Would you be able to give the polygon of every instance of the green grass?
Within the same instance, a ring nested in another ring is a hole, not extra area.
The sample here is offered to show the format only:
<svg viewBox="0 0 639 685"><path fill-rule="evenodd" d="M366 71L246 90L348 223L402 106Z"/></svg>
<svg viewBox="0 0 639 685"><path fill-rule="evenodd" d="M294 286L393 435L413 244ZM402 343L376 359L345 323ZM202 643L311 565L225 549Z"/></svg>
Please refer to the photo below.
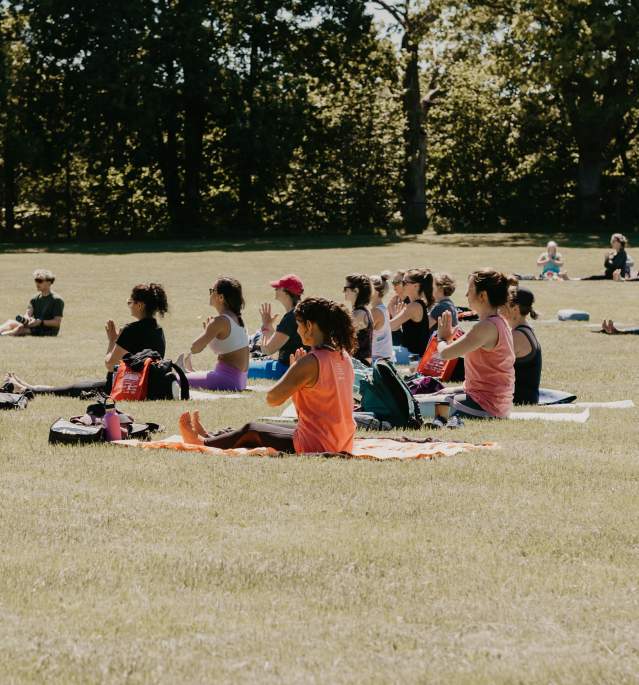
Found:
<svg viewBox="0 0 639 685"><path fill-rule="evenodd" d="M639 672L639 535L637 411L595 411L586 425L527 422L469 422L454 438L499 441L502 449L419 463L375 463L293 457L281 459L226 459L109 448L50 448L46 439L54 418L82 413L86 403L71 399L38 397L25 412L0 413L1 532L0 537L0 682L120 683L189 682L635 683ZM304 277L308 293L340 298L345 273L417 265L452 271L461 282L472 268L488 265L529 273L542 246L525 246L507 236L440 238L328 249L214 250L167 252L93 254L80 251L0 254L3 278L0 311L5 318L22 310L31 293L30 272L38 266L54 269L67 308L62 334L55 340L0 340L0 368L43 383L103 375L104 319L126 320L129 285L146 279L164 282L173 308L165 321L169 355L176 356L193 338L207 312L208 287L216 273L233 273L245 283L249 326L257 327L259 302L272 296L266 282L291 270ZM543 385L573 391L590 400L637 398L637 338L596 336L583 324L541 323L537 327L544 353ZM595 323L605 316L638 324L637 284L573 283L533 284L542 319L553 319L559 307L587 308ZM241 399L199 404L207 426L236 425L269 411L260 392ZM136 418L160 421L173 433L181 405L167 402L127 406ZM602 247L563 250L571 273L593 273L601 267ZM463 283L454 299L463 304Z"/></svg>

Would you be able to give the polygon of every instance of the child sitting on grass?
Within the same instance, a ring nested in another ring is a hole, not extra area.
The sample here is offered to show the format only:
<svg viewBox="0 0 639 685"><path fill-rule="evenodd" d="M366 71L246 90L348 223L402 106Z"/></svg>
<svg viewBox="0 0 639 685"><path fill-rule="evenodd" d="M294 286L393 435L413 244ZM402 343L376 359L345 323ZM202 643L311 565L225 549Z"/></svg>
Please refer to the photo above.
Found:
<svg viewBox="0 0 639 685"><path fill-rule="evenodd" d="M298 422L296 427L265 423L248 422L240 429L211 434L202 427L197 412L182 414L179 421L180 432L184 442L226 449L239 448L270 447L285 453L348 452L352 450L355 428L352 392L354 373L350 356L355 344L355 335L351 316L343 306L322 298L306 298L295 307L297 329L303 344L311 348L309 353L300 348L292 357L289 370L268 392L266 398L269 406L280 406L291 398L297 410Z"/></svg>

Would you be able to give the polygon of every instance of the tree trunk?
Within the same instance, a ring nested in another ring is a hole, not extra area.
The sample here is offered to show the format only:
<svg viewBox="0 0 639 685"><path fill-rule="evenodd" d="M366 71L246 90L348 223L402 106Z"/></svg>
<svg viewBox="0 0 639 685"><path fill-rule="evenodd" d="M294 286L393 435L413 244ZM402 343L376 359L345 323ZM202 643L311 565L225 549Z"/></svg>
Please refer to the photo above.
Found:
<svg viewBox="0 0 639 685"><path fill-rule="evenodd" d="M12 241L16 238L15 227L15 207L17 199L17 190L15 172L15 162L14 147L11 140L10 125L7 120L4 133L3 146L3 184L5 237Z"/></svg>
<svg viewBox="0 0 639 685"><path fill-rule="evenodd" d="M65 149L65 226L68 239L73 237L72 199L72 188L70 154L69 150Z"/></svg>
<svg viewBox="0 0 639 685"><path fill-rule="evenodd" d="M600 228L602 223L601 208L601 187L602 177L605 166L604 156L592 140L579 145L579 158L577 175L578 187L577 197L578 201L578 230L587 231Z"/></svg>
<svg viewBox="0 0 639 685"><path fill-rule="evenodd" d="M405 162L403 208L402 212L404 226L408 234L421 234L428 226L426 210L426 136L424 116L421 100L419 73L418 45L413 44L407 30L402 43L402 49L407 55L407 61L403 85L404 85L403 106L406 122L404 131L405 147Z"/></svg>
<svg viewBox="0 0 639 685"><path fill-rule="evenodd" d="M170 235L175 236L179 235L182 226L183 208L181 193L177 144L177 123L172 112L167 118L166 130L160 130L158 135L159 139L159 163L164 185L170 224L169 229Z"/></svg>

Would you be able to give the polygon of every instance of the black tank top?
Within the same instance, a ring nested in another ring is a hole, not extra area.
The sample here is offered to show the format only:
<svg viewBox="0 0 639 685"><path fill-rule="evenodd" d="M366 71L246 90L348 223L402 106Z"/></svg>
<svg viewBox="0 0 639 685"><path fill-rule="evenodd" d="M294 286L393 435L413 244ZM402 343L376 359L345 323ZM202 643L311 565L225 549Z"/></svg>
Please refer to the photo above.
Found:
<svg viewBox="0 0 639 685"><path fill-rule="evenodd" d="M369 363L372 358L373 321L370 311L364 307L356 307L353 311L362 311L366 314L367 323L366 327L358 330L356 335L357 341L357 349L354 355L355 358L365 363Z"/></svg>
<svg viewBox="0 0 639 685"><path fill-rule="evenodd" d="M518 405L527 404L538 404L539 398L539 389L541 377L542 365L542 354L540 345L532 328L526 324L522 324L513 329L524 334L531 344L532 349L530 353L524 357L516 358L514 366L515 374L514 404Z"/></svg>
<svg viewBox="0 0 639 685"><path fill-rule="evenodd" d="M422 306L423 312L423 316L421 322L415 322L411 320L406 321L402 326L402 343L412 354L423 355L429 340L429 333L428 310L427 304L422 300L415 300Z"/></svg>

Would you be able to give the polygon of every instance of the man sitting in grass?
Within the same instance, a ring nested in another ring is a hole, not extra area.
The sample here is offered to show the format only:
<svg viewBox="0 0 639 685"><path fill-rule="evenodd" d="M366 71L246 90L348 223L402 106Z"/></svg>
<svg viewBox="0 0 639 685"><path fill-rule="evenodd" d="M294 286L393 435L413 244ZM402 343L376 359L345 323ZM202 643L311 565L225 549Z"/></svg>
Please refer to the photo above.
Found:
<svg viewBox="0 0 639 685"><path fill-rule="evenodd" d="M37 293L30 301L24 315L19 315L14 319L10 319L0 326L0 336L58 336L63 315L64 303L61 297L52 291L51 287L55 280L55 276L51 271L39 269L33 272Z"/></svg>

